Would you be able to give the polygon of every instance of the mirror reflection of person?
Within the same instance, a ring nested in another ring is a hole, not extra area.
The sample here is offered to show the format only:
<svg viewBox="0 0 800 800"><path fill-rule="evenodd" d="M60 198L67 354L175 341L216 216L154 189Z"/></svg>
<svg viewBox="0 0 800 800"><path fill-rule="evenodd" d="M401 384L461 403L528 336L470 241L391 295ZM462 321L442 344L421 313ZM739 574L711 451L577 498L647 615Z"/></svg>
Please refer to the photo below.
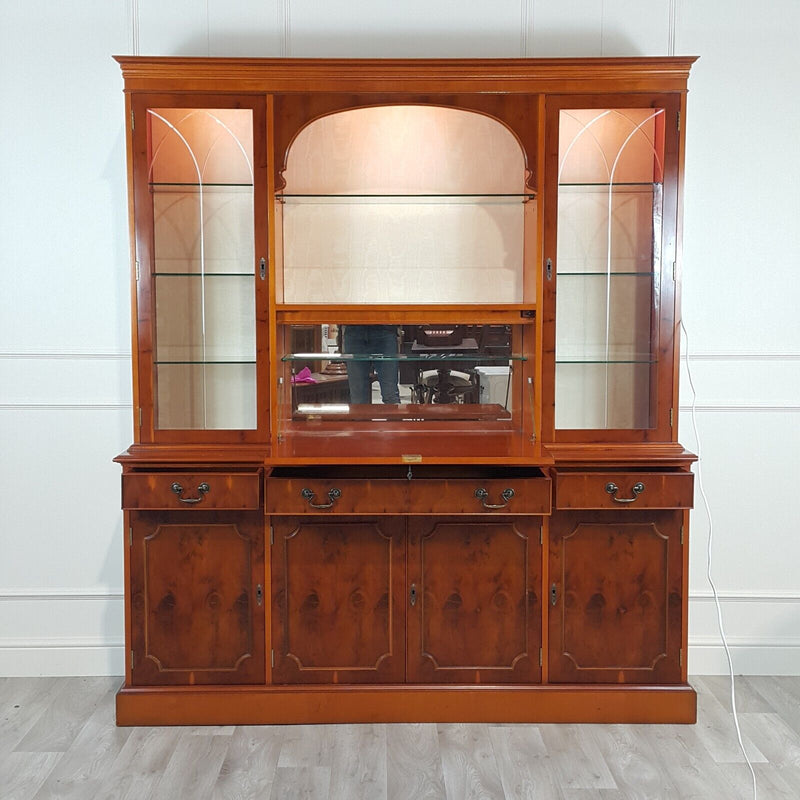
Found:
<svg viewBox="0 0 800 800"><path fill-rule="evenodd" d="M379 360L372 361L366 360L348 360L347 365L350 400L352 404L368 404L372 402L371 373L374 369L380 386L382 402L386 404L400 404L397 360ZM358 355L378 355L395 356L398 352L397 327L388 325L346 325L344 329L342 353Z"/></svg>

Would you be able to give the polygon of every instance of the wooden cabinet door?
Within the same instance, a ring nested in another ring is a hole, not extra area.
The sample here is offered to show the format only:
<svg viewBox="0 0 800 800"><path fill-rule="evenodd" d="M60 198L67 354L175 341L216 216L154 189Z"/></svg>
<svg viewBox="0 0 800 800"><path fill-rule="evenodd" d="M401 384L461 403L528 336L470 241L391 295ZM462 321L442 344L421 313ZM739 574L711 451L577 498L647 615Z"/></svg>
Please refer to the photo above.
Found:
<svg viewBox="0 0 800 800"><path fill-rule="evenodd" d="M278 683L351 683L402 682L404 677L405 631L405 519L401 517L273 517L274 543L272 550L273 612L272 632L274 653L273 682Z"/></svg>
<svg viewBox="0 0 800 800"><path fill-rule="evenodd" d="M549 676L551 682L679 683L681 675L680 657L682 613L682 546L680 541L681 511L559 512L552 515L550 526L550 559Z"/></svg>
<svg viewBox="0 0 800 800"><path fill-rule="evenodd" d="M409 517L408 681L413 682L499 683L516 682L538 682L542 676L539 661L541 638L541 517L514 516L510 517Z"/></svg>
<svg viewBox="0 0 800 800"><path fill-rule="evenodd" d="M131 512L130 579L131 612L132 676L133 685L184 684L263 684L265 680L264 521L262 512L210 512L206 511L172 512Z"/></svg>

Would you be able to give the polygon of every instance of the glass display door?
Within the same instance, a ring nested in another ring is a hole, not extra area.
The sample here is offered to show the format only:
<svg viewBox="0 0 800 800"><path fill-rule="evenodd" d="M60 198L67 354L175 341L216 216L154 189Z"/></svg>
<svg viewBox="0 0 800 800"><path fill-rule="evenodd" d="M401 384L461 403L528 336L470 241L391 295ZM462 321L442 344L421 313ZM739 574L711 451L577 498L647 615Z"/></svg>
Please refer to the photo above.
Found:
<svg viewBox="0 0 800 800"><path fill-rule="evenodd" d="M149 302L139 304L141 311L148 307L154 318L138 321L151 337L150 346L140 356L140 385L143 412L153 412L143 423L143 438L150 428L154 439L177 437L176 430L213 431L209 438L226 438L220 431L257 431L259 426L257 396L257 370L260 333L256 324L258 296L266 285L266 246L256 249L259 236L264 237L265 213L259 222L256 207L258 150L264 146L254 134L258 113L256 107L178 107L151 102L136 109L135 134L141 143L141 161L136 166L137 218L148 221L146 236L140 235L137 245L139 295L150 292Z"/></svg>
<svg viewBox="0 0 800 800"><path fill-rule="evenodd" d="M573 97L568 108L555 101L548 113L548 178L550 197L545 248L546 292L555 311L555 332L550 335L555 354L554 395L555 440L593 440L587 432L602 430L604 439L634 440L638 438L669 440L673 353L661 350L660 341L669 341L674 313L674 282L677 152L678 138L676 104L662 97L643 107L623 107L588 99L587 107L578 107Z"/></svg>

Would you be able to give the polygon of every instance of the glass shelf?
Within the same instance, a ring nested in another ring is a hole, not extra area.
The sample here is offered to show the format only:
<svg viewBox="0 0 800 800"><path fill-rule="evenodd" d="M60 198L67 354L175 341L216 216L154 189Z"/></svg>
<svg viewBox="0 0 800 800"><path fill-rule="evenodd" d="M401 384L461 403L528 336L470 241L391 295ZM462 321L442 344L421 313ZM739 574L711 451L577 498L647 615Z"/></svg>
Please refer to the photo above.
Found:
<svg viewBox="0 0 800 800"><path fill-rule="evenodd" d="M330 361L365 361L369 362L382 361L395 362L399 361L418 362L457 362L474 363L478 361L505 364L509 361L526 361L527 357L520 354L510 354L496 355L478 351L463 352L453 352L438 351L434 353L400 353L391 355L377 354L357 354L332 352L306 353L294 353L286 354L280 359L284 362L321 360Z"/></svg>
<svg viewBox="0 0 800 800"><path fill-rule="evenodd" d="M534 192L505 194L493 193L439 194L435 193L407 194L308 194L280 193L275 195L276 201L291 204L454 204L511 204L522 203L536 199Z"/></svg>

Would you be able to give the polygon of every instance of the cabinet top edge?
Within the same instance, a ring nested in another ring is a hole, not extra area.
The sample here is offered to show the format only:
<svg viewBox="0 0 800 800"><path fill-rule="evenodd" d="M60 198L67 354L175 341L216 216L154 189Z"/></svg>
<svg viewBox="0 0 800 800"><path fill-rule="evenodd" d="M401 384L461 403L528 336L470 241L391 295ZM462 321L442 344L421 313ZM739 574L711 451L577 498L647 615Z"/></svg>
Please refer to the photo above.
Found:
<svg viewBox="0 0 800 800"><path fill-rule="evenodd" d="M309 91L309 81L322 81L312 87L315 92L367 91L359 83L375 81L372 91L460 91L491 90L480 86L485 82L495 82L494 91L504 91L503 83L530 91L559 91L571 81L579 80L613 89L615 83L626 84L626 89L676 91L684 90L691 66L699 57L692 56L472 59L334 59L312 58L254 58L115 55L114 59L120 64L127 91L159 90L167 79L177 83L185 80L193 91L199 88L218 89L229 81L236 81L238 91ZM414 85L436 80L441 85L419 88Z"/></svg>

